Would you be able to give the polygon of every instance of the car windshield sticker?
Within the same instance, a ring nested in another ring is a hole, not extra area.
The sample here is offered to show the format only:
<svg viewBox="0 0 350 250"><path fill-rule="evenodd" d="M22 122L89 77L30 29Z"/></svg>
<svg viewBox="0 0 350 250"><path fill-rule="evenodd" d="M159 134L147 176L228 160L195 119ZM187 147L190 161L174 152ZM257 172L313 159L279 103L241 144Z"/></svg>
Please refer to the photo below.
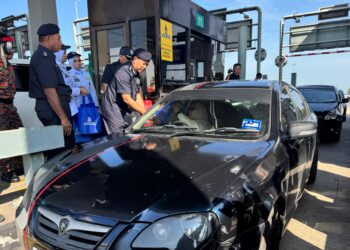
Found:
<svg viewBox="0 0 350 250"><path fill-rule="evenodd" d="M261 130L261 128L262 122L260 120L244 119L243 120L241 128L246 129L252 129Z"/></svg>

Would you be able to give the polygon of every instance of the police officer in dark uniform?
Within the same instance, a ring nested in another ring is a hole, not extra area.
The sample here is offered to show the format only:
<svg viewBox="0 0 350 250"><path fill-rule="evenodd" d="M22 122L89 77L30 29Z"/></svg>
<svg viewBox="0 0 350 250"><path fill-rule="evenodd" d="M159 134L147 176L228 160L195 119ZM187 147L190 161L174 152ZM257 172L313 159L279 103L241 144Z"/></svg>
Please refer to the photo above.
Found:
<svg viewBox="0 0 350 250"><path fill-rule="evenodd" d="M72 131L71 116L69 104L71 97L72 89L67 85L66 85L59 67L56 63L54 53L61 49L61 45L62 45L59 27L55 24L48 23L40 26L37 32L40 44L32 56L30 64L29 96L36 99L35 110L39 119L43 124L44 126L55 125L62 125L64 132L65 147L47 152L47 158L49 159L66 149L73 147L75 143Z"/></svg>
<svg viewBox="0 0 350 250"><path fill-rule="evenodd" d="M127 46L122 46L119 53L119 60L110 64L107 64L104 70L101 82L102 82L101 90L103 93L107 91L106 90L109 84L112 80L116 71L120 65L124 64L129 61L128 60L132 59L132 50L131 48Z"/></svg>
<svg viewBox="0 0 350 250"><path fill-rule="evenodd" d="M108 87L103 99L101 106L101 111L106 127L108 134L123 132L123 129L141 115L146 112L140 90L138 86L140 81L139 76L142 72L144 72L148 64L152 57L151 53L143 49L140 48L135 50L131 61L123 65L118 68L112 81Z"/></svg>

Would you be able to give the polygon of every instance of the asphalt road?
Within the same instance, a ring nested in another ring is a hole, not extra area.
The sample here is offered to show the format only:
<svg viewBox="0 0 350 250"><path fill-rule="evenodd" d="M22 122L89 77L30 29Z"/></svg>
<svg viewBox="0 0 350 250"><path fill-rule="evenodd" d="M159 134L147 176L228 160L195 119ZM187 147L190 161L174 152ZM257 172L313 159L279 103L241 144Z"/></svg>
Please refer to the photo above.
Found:
<svg viewBox="0 0 350 250"><path fill-rule="evenodd" d="M288 226L281 243L281 249L286 250L337 249L350 249L350 150L350 116L348 115L347 120L343 125L342 135L339 143L321 142L319 150L318 177L316 181L312 186L308 186L291 221Z"/></svg>
<svg viewBox="0 0 350 250"><path fill-rule="evenodd" d="M318 176L315 184L308 187L299 203L299 206L288 226L281 243L281 250L336 249L350 249L350 146L350 115L343 125L342 137L339 143L321 143L319 150ZM14 217L15 209L24 190L24 180L23 182L7 186L0 181L0 214L6 215L6 220L0 223L0 249L7 250L19 250L19 241L16 234L14 224Z"/></svg>

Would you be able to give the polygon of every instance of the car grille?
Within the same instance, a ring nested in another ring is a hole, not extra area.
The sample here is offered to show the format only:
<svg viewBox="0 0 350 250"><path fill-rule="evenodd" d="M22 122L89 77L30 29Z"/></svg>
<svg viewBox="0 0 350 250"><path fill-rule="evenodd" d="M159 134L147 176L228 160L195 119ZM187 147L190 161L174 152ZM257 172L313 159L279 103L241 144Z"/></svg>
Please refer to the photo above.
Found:
<svg viewBox="0 0 350 250"><path fill-rule="evenodd" d="M55 247L62 249L72 250L75 249L93 249L103 238L106 234L111 228L107 226L103 226L91 223L80 221L73 218L69 216L62 216L51 211L45 208L39 207L37 213L35 226L37 235L43 240Z"/></svg>

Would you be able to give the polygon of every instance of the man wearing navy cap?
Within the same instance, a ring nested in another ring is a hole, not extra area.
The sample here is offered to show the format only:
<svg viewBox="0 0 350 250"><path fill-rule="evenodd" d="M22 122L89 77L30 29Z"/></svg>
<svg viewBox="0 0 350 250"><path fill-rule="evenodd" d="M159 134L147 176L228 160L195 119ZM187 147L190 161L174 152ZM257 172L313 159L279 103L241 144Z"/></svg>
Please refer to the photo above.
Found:
<svg viewBox="0 0 350 250"><path fill-rule="evenodd" d="M152 58L151 53L141 48L134 51L132 60L119 67L103 98L101 107L101 111L106 127L108 134L117 133L122 132L125 127L129 125L141 115L146 112L140 90L137 85L140 80L139 75L144 72L149 62Z"/></svg>
<svg viewBox="0 0 350 250"><path fill-rule="evenodd" d="M43 124L44 126L55 125L62 125L64 132L65 147L60 149L51 150L47 152L47 158L49 159L66 149L71 148L75 143L72 133L71 115L69 105L72 91L70 87L66 85L60 69L55 60L55 54L53 53L60 50L62 46L61 37L59 33L60 29L56 24L48 23L40 26L37 32L39 39L39 46L32 56L30 63L29 92L29 96L36 99L35 110L39 119Z"/></svg>
<svg viewBox="0 0 350 250"><path fill-rule="evenodd" d="M119 53L119 60L110 64L107 64L104 70L101 82L102 82L101 91L103 93L106 91L109 84L112 80L116 71L120 65L124 64L129 61L128 60L132 59L132 50L131 48L127 46L122 46Z"/></svg>

